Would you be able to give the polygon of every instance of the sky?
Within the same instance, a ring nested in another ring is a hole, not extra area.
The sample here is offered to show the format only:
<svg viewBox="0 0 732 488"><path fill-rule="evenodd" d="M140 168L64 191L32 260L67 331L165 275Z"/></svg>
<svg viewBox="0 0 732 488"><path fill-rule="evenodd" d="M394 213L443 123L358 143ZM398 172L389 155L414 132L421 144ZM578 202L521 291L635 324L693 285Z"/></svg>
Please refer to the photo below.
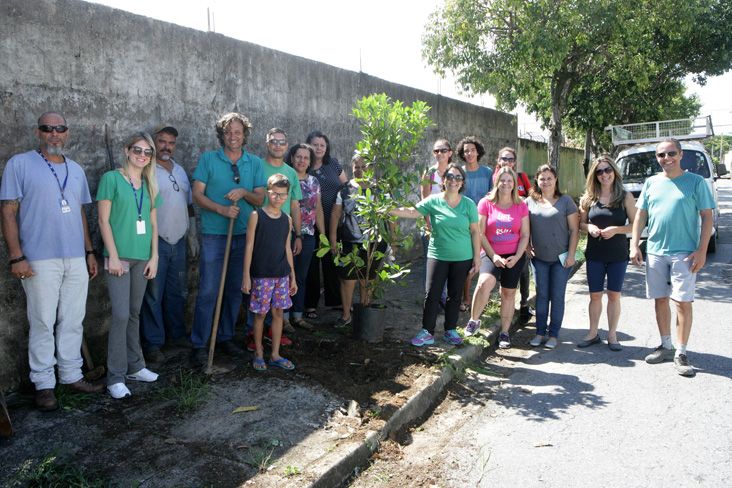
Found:
<svg viewBox="0 0 732 488"><path fill-rule="evenodd" d="M203 31L211 30L226 36L250 42L354 71L361 71L379 78L480 105L493 108L496 102L490 95L472 96L462 93L451 78L442 79L433 73L421 57L421 39L430 14L442 4L442 0L299 0L280 0L274 3L257 0L97 0L93 2ZM701 115L711 115L716 133L732 134L732 71L722 76L711 78L704 88L687 79L687 94L697 93L702 101ZM519 109L513 112L518 115L518 133L542 134L539 121Z"/></svg>

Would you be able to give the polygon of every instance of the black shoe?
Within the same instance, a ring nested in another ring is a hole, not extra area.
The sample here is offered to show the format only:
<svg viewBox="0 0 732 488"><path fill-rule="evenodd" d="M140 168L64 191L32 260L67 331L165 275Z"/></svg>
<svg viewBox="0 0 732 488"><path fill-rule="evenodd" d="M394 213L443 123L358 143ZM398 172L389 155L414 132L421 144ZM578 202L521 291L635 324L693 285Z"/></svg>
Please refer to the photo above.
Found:
<svg viewBox="0 0 732 488"><path fill-rule="evenodd" d="M155 347L144 352L144 356L146 361L152 363L160 364L166 361L166 356L159 348Z"/></svg>
<svg viewBox="0 0 732 488"><path fill-rule="evenodd" d="M191 361L195 367L200 368L207 366L208 360L208 354L207 349L203 348L196 348L191 351Z"/></svg>
<svg viewBox="0 0 732 488"><path fill-rule="evenodd" d="M520 308L519 315L519 321L521 325L524 325L529 322L532 316L532 314L529 307L525 306Z"/></svg>
<svg viewBox="0 0 732 488"><path fill-rule="evenodd" d="M244 354L244 351L239 346L235 344L233 340L222 342L217 344L217 348L222 352L230 356L240 356Z"/></svg>
<svg viewBox="0 0 732 488"><path fill-rule="evenodd" d="M594 338L580 341L577 345L578 348L586 348L595 344L601 343L602 342L600 337L598 333Z"/></svg>

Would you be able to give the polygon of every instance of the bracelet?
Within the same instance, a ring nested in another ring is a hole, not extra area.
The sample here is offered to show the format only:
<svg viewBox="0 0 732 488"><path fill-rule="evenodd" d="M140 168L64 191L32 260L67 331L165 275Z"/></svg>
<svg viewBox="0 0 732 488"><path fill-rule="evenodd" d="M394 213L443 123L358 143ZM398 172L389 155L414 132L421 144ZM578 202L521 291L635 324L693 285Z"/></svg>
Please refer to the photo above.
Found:
<svg viewBox="0 0 732 488"><path fill-rule="evenodd" d="M8 261L8 265L11 266L15 264L23 261L27 259L25 255L23 255L17 258L11 259Z"/></svg>
<svg viewBox="0 0 732 488"><path fill-rule="evenodd" d="M86 255L86 256L93 255L95 255L95 251L93 250L87 250L85 251Z"/></svg>

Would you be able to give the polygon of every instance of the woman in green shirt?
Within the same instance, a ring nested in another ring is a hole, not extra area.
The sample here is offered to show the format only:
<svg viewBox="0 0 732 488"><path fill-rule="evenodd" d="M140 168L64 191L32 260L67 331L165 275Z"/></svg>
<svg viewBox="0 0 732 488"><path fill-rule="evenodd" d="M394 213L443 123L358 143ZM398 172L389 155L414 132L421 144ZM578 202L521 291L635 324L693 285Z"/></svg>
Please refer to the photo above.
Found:
<svg viewBox="0 0 732 488"><path fill-rule="evenodd" d="M108 366L107 388L112 398L123 398L131 394L125 383L125 379L149 382L155 381L159 376L146 368L139 341L139 314L148 280L155 278L158 263L156 207L160 204L155 173L155 147L151 137L145 133L137 133L130 138L124 149L123 168L105 173L101 178L97 193L99 225L104 244L106 278L112 310L108 342Z"/></svg>
<svg viewBox="0 0 732 488"><path fill-rule="evenodd" d="M443 193L431 195L417 203L414 208L398 208L391 211L392 215L408 218L429 217L432 229L427 254L426 293L423 308L422 329L411 341L414 346L434 345L434 332L441 294L446 282L448 293L445 309L445 330L443 338L448 344L458 345L463 342L456 330L462 289L468 273L478 271L480 267L480 243L481 237L478 225L478 216L476 204L470 199L461 195L465 188L465 172L460 166L450 163L442 176Z"/></svg>

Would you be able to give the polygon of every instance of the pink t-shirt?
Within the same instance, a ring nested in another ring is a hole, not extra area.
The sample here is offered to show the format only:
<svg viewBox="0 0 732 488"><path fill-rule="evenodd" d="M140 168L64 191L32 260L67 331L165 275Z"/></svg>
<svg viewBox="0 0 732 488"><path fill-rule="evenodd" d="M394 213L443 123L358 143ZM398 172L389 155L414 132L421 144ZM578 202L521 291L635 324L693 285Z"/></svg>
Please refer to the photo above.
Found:
<svg viewBox="0 0 732 488"><path fill-rule="evenodd" d="M523 202L513 205L507 209L500 208L486 197L483 197L478 204L478 214L486 216L486 227L484 230L486 238L493 249L496 253L502 255L506 254L510 255L516 252L520 238L521 224L522 218L528 216L528 206Z"/></svg>

